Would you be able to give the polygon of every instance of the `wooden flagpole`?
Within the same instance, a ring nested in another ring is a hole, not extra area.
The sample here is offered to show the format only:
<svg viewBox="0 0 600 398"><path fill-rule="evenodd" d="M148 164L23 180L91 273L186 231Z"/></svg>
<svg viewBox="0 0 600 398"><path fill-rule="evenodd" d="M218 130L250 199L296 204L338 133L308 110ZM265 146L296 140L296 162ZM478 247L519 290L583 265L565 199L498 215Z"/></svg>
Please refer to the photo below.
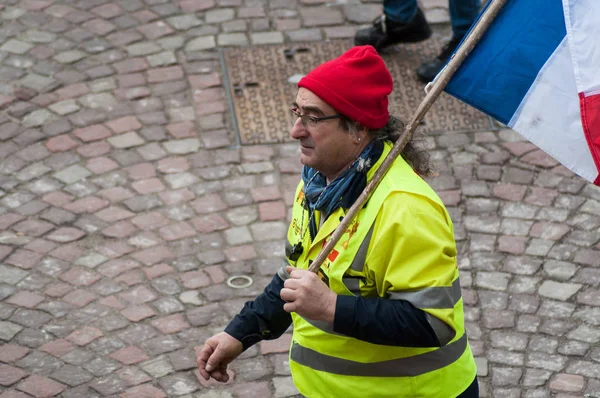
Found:
<svg viewBox="0 0 600 398"><path fill-rule="evenodd" d="M418 125L435 101L440 95L458 68L479 41L506 2L508 0L490 0L491 4L486 9L479 20L470 32L459 48L433 82L426 85L426 96L412 116L401 135L368 184L352 206L329 240L309 267L309 271L317 273L322 264L351 223L356 214L360 211L371 194L377 187L395 160L401 153L405 146L410 140Z"/></svg>

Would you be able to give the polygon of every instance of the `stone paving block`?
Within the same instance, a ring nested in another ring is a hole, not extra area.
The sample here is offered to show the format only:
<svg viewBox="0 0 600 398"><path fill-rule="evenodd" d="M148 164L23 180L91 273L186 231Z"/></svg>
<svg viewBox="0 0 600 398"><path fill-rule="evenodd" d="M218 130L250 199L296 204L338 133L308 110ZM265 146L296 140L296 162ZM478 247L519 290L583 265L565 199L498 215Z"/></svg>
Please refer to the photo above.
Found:
<svg viewBox="0 0 600 398"><path fill-rule="evenodd" d="M6 264L14 265L14 266L25 269L29 269L39 262L43 256L43 255L28 250L18 249L5 260Z"/></svg>
<svg viewBox="0 0 600 398"><path fill-rule="evenodd" d="M117 163L110 159L105 157L98 157L89 160L86 164L85 167L91 171L96 174L104 174L104 173L118 168L119 166Z"/></svg>
<svg viewBox="0 0 600 398"><path fill-rule="evenodd" d="M102 230L102 234L109 237L112 237L121 239L130 236L138 231L138 229L130 223L126 221L120 221Z"/></svg>
<svg viewBox="0 0 600 398"><path fill-rule="evenodd" d="M79 239L86 235L85 232L75 228L68 227L64 227L54 231L45 237L45 238L55 242L61 243L65 243L74 241Z"/></svg>
<svg viewBox="0 0 600 398"><path fill-rule="evenodd" d="M34 47L32 44L15 39L10 39L3 44L0 48L0 50L15 54L24 54Z"/></svg>
<svg viewBox="0 0 600 398"><path fill-rule="evenodd" d="M294 384L291 375L286 377L277 377L273 378L273 381L275 389L275 397L290 397L298 395L299 393Z"/></svg>
<svg viewBox="0 0 600 398"><path fill-rule="evenodd" d="M569 365L566 370L570 374L576 374L584 376L592 379L593 381L597 376L597 365L591 362L587 361L580 360L576 360Z"/></svg>
<svg viewBox="0 0 600 398"><path fill-rule="evenodd" d="M132 57L136 57L149 55L157 53L161 51L161 48L153 42L141 42L139 43L131 44L126 47L128 54Z"/></svg>
<svg viewBox="0 0 600 398"><path fill-rule="evenodd" d="M72 351L74 347L71 343L63 339L59 339L45 344L39 348L40 350L48 353L56 357L61 357Z"/></svg>
<svg viewBox="0 0 600 398"><path fill-rule="evenodd" d="M294 42L317 41L322 40L322 34L321 29L317 28L311 29L305 29L289 30L284 33L289 39L290 41Z"/></svg>
<svg viewBox="0 0 600 398"><path fill-rule="evenodd" d="M282 222L262 222L251 225L250 229L255 240L260 241L281 239L285 237L287 230L287 226Z"/></svg>
<svg viewBox="0 0 600 398"><path fill-rule="evenodd" d="M67 151L76 147L78 144L67 135L58 135L60 136L53 137L46 142L46 145L49 150L53 152L61 151Z"/></svg>
<svg viewBox="0 0 600 398"><path fill-rule="evenodd" d="M0 361L7 363L13 362L18 360L22 358L29 353L30 349L29 348L13 344L5 344L1 346L3 350L0 350Z"/></svg>
<svg viewBox="0 0 600 398"><path fill-rule="evenodd" d="M51 121L53 117L52 113L45 109L41 109L30 113L23 118L23 125L31 127L41 126Z"/></svg>
<svg viewBox="0 0 600 398"><path fill-rule="evenodd" d="M155 378L159 378L164 376L173 372L173 368L169 362L166 357L159 357L146 361L145 363L141 364L141 368Z"/></svg>
<svg viewBox="0 0 600 398"><path fill-rule="evenodd" d="M74 135L80 139L85 142L100 140L111 136L111 132L107 128L102 125L95 125L75 130Z"/></svg>
<svg viewBox="0 0 600 398"><path fill-rule="evenodd" d="M177 122L190 121L194 120L196 116L194 112L194 108L190 106L186 107L174 108L167 109L167 113L169 118L172 122ZM172 84L161 86L168 89L173 88ZM168 94L167 92L163 94Z"/></svg>
<svg viewBox="0 0 600 398"><path fill-rule="evenodd" d="M164 240L169 241L182 239L188 237L195 236L196 232L188 223L184 222L179 222L181 223L174 224L160 228L159 233Z"/></svg>
<svg viewBox="0 0 600 398"><path fill-rule="evenodd" d="M191 376L185 373L180 372L173 375L171 375L161 378L159 384L164 390L168 396L177 396L192 393L198 389L198 385L195 379Z"/></svg>
<svg viewBox="0 0 600 398"><path fill-rule="evenodd" d="M169 51L173 51L178 50L184 47L185 42L185 38L181 36L177 35L166 37L161 38L156 41L159 46L164 50Z"/></svg>
<svg viewBox="0 0 600 398"><path fill-rule="evenodd" d="M186 44L185 49L186 52L190 52L206 50L212 49L216 47L216 42L214 36L206 36L202 37L199 37L191 40Z"/></svg>
<svg viewBox="0 0 600 398"><path fill-rule="evenodd" d="M245 33L222 33L217 36L217 42L219 46L248 46L248 38Z"/></svg>
<svg viewBox="0 0 600 398"><path fill-rule="evenodd" d="M49 106L49 109L61 116L67 115L80 110L79 105L73 100L63 100L65 101L60 101L53 104Z"/></svg>
<svg viewBox="0 0 600 398"><path fill-rule="evenodd" d="M317 26L332 25L339 24L343 21L343 17L342 13L338 10L332 8L326 7L304 7L300 9L300 14L304 22L304 26L310 27Z"/></svg>
<svg viewBox="0 0 600 398"><path fill-rule="evenodd" d="M189 81L191 86L195 89L200 90L208 88L220 86L221 84L221 80L219 74L215 72L209 74L195 75L189 76Z"/></svg>
<svg viewBox="0 0 600 398"><path fill-rule="evenodd" d="M200 147L200 143L198 139L185 139L181 140L176 140L168 141L163 144L168 153L182 155L196 152Z"/></svg>
<svg viewBox="0 0 600 398"><path fill-rule="evenodd" d="M165 334L177 333L181 331L190 327L190 326L185 320L182 314L175 314L169 316L157 319L151 321L152 326L153 326L160 331Z"/></svg>
<svg viewBox="0 0 600 398"><path fill-rule="evenodd" d="M93 174L86 169L78 165L74 165L57 172L52 176L57 179L66 184L72 184L81 180L83 180Z"/></svg>
<svg viewBox="0 0 600 398"><path fill-rule="evenodd" d="M578 392L582 390L584 386L584 378L579 375L575 375L571 374L561 373L553 377L549 385L550 389L556 391L574 392Z"/></svg>
<svg viewBox="0 0 600 398"><path fill-rule="evenodd" d="M107 140L112 146L116 148L121 149L131 148L137 146L142 145L146 142L135 132L130 132L117 136L112 137Z"/></svg>
<svg viewBox="0 0 600 398"><path fill-rule="evenodd" d="M88 21L82 24L83 28L99 36L104 36L109 33L116 29L115 25L103 19L97 18Z"/></svg>
<svg viewBox="0 0 600 398"><path fill-rule="evenodd" d="M110 19L120 15L123 13L123 9L117 4L108 3L93 8L89 11L105 19Z"/></svg>
<svg viewBox="0 0 600 398"><path fill-rule="evenodd" d="M104 335L100 330L94 327L86 326L85 327L70 334L66 339L75 344L80 346L84 346L90 343L94 340Z"/></svg>
<svg viewBox="0 0 600 398"><path fill-rule="evenodd" d="M128 346L130 347L123 348L111 354L110 357L126 365L131 365L139 362L148 360L149 358L144 351L139 348L135 346Z"/></svg>
<svg viewBox="0 0 600 398"><path fill-rule="evenodd" d="M48 167L42 163L36 163L28 166L23 169L17 174L17 178L21 181L29 181L35 178L41 177L43 175L52 170L52 169Z"/></svg>
<svg viewBox="0 0 600 398"><path fill-rule="evenodd" d="M138 119L134 116L127 116L107 122L106 124L115 134L119 134L127 132L140 129L142 126Z"/></svg>
<svg viewBox="0 0 600 398"><path fill-rule="evenodd" d="M128 383L120 378L116 373L111 374L111 375L97 379L90 383L90 387L99 392L103 396L107 396L114 395L124 390L128 387Z"/></svg>
<svg viewBox="0 0 600 398"><path fill-rule="evenodd" d="M377 4L358 4L354 5L348 5L344 6L343 10L345 18L349 21L364 24L368 24L372 22L375 18L381 15L382 11L381 7Z"/></svg>
<svg viewBox="0 0 600 398"><path fill-rule="evenodd" d="M49 253L52 257L65 261L72 261L81 256L83 252L76 244L68 244L64 245L60 245L54 250Z"/></svg>
<svg viewBox="0 0 600 398"><path fill-rule="evenodd" d="M132 387L127 390L121 394L121 397L126 398L136 398L140 397L157 398L165 398L168 396L162 390L155 387L149 384L146 384L138 386Z"/></svg>
<svg viewBox="0 0 600 398"><path fill-rule="evenodd" d="M53 396L58 394L65 390L67 386L52 380L46 377L37 375L32 375L20 383L17 387L20 390L36 397Z"/></svg>
<svg viewBox="0 0 600 398"><path fill-rule="evenodd" d="M149 64L154 67L161 66L167 66L172 65L177 63L177 59L175 53L171 51L165 51L160 53L151 55L147 57Z"/></svg>
<svg viewBox="0 0 600 398"><path fill-rule="evenodd" d="M191 186L199 181L198 177L190 173L184 172L185 173L167 174L164 178L167 183L173 189L178 189Z"/></svg>
<svg viewBox="0 0 600 398"><path fill-rule="evenodd" d="M163 21L157 21L155 22L149 23L138 27L137 29L149 40L154 40L159 38L170 34L174 32L173 28Z"/></svg>
<svg viewBox="0 0 600 398"><path fill-rule="evenodd" d="M16 305L17 307L34 308L43 301L44 301L44 297L32 292L24 291L20 291L13 295L6 300L7 303Z"/></svg>
<svg viewBox="0 0 600 398"><path fill-rule="evenodd" d="M572 339L581 341L586 342L592 344L597 344L600 340L600 332L595 328L590 327L586 325L581 325L574 329L566 336Z"/></svg>
<svg viewBox="0 0 600 398"><path fill-rule="evenodd" d="M165 205L169 206L176 205L187 202L194 199L195 195L190 191L186 188L185 188L174 191L168 191L159 193L158 195Z"/></svg>
<svg viewBox="0 0 600 398"><path fill-rule="evenodd" d="M23 329L24 328L15 323L6 321L0 321L0 339L5 341L9 341Z"/></svg>
<svg viewBox="0 0 600 398"><path fill-rule="evenodd" d="M71 64L75 62L79 61L87 56L85 52L77 50L69 50L71 51L66 51L59 53L53 57L54 60L62 64Z"/></svg>
<svg viewBox="0 0 600 398"><path fill-rule="evenodd" d="M52 378L69 386L74 387L82 384L88 382L94 378L93 375L77 366L69 365L67 364L58 370L54 372L50 375Z"/></svg>
<svg viewBox="0 0 600 398"><path fill-rule="evenodd" d="M88 94L84 96L79 98L79 102L83 105L88 108L95 109L103 109L109 111L115 109L120 105L116 99L112 94L108 93L100 92L102 93L96 93Z"/></svg>
<svg viewBox="0 0 600 398"><path fill-rule="evenodd" d="M5 386L9 386L15 383L23 378L27 376L27 373L22 370L18 368L14 367L8 365L0 364L0 385Z"/></svg>
<svg viewBox="0 0 600 398"><path fill-rule="evenodd" d="M193 123L188 121L183 121L185 122L176 123L168 125L167 128L168 132L174 137L178 139L192 137L196 136L195 127Z"/></svg>
<svg viewBox="0 0 600 398"><path fill-rule="evenodd" d="M148 70L148 83L168 82L167 81L179 80L183 78L183 69L179 66L170 66L172 67L157 68Z"/></svg>
<svg viewBox="0 0 600 398"><path fill-rule="evenodd" d="M152 179L140 180L133 183L132 186L138 193L142 194L146 194L164 191L165 187L159 179L155 178L150 178Z"/></svg>
<svg viewBox="0 0 600 398"><path fill-rule="evenodd" d="M0 265L0 275L3 282L10 285L16 285L20 281L25 278L29 274L27 272L18 268L6 266L7 265Z"/></svg>
<svg viewBox="0 0 600 398"><path fill-rule="evenodd" d="M221 148L231 145L231 140L226 131L218 130L219 131L203 132L202 135L202 141L204 142L204 146L208 149ZM205 120L211 117L212 116L206 116L201 120ZM200 124L202 127L202 122Z"/></svg>
<svg viewBox="0 0 600 398"><path fill-rule="evenodd" d="M562 283L551 281L544 281L539 289L539 294L543 296L560 300L567 300L578 292L582 287L580 284Z"/></svg>
<svg viewBox="0 0 600 398"><path fill-rule="evenodd" d="M77 307L83 307L97 299L96 295L87 291L83 289L78 289L69 293L63 297L63 301L64 301Z"/></svg>

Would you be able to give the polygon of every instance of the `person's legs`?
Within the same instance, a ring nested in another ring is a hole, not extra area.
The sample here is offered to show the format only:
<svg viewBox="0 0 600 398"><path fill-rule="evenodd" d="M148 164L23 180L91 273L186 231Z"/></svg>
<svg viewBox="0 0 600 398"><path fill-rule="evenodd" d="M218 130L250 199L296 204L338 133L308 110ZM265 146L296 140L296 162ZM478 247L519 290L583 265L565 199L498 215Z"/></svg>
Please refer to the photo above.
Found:
<svg viewBox="0 0 600 398"><path fill-rule="evenodd" d="M414 18L417 13L417 9L418 9L416 0L383 0L383 12L387 19L396 23L400 23L404 24L410 22Z"/></svg>
<svg viewBox="0 0 600 398"><path fill-rule="evenodd" d="M467 32L478 16L480 9L480 0L449 0L449 8L453 32L453 36L449 42L445 45L437 57L422 64L416 71L419 80L425 83L432 81L441 70L449 58L460 43Z"/></svg>
<svg viewBox="0 0 600 398"><path fill-rule="evenodd" d="M418 8L416 0L384 0L384 12L383 16L376 19L371 27L358 30L355 36L355 45L371 45L379 51L388 46L398 43L406 43L422 41L430 37L431 31L421 10Z"/></svg>
<svg viewBox="0 0 600 398"><path fill-rule="evenodd" d="M477 377L476 376L474 380L471 384L464 392L460 394L457 398L479 398L479 389Z"/></svg>
<svg viewBox="0 0 600 398"><path fill-rule="evenodd" d="M453 36L457 38L462 38L467 32L476 19L479 13L481 5L480 0L449 0L449 10L453 32Z"/></svg>

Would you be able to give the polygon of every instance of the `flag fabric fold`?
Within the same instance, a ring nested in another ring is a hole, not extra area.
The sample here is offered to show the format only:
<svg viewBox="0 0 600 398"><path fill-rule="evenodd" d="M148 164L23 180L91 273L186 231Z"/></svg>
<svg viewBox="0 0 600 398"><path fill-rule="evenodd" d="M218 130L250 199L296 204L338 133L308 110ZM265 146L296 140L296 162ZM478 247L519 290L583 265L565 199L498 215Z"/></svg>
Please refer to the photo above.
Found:
<svg viewBox="0 0 600 398"><path fill-rule="evenodd" d="M600 23L600 0L508 0L485 34L457 71L445 89L448 93L490 115L519 133L581 177L600 185Z"/></svg>

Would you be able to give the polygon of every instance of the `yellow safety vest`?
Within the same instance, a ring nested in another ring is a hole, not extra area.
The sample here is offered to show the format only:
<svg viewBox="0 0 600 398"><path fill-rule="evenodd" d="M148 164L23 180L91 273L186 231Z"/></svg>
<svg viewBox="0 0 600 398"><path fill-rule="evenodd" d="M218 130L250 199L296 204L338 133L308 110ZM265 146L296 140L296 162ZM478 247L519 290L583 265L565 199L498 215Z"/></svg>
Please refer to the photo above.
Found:
<svg viewBox="0 0 600 398"><path fill-rule="evenodd" d="M475 378L476 368L464 329L464 314L456 261L456 250L451 219L439 197L412 169L402 158L398 158L377 189L322 265L320 275L338 295L360 295L364 297L378 297L408 301L425 312L443 347L417 348L373 344L333 332L333 325L304 318L293 312L294 331L290 355L290 365L295 385L305 397L407 397L452 398L463 392ZM310 240L310 233L304 233L303 252L296 261L287 260L278 275L286 279L285 264L306 269L322 248L345 214L345 209L338 209L323 222L314 240ZM304 198L301 182L296 192L286 251L299 242L308 222L308 213L302 205ZM387 141L383 154L367 175L369 180L392 147ZM316 223L320 224L320 213L316 212Z"/></svg>

